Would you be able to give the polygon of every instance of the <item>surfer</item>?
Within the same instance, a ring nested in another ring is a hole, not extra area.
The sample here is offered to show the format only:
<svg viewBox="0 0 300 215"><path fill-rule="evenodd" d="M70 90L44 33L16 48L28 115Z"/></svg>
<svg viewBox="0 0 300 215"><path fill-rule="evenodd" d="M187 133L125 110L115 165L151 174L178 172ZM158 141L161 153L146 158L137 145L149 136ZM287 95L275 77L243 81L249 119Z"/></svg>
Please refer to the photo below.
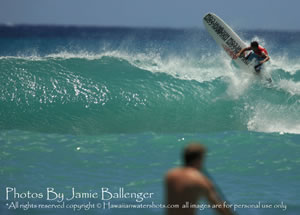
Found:
<svg viewBox="0 0 300 215"><path fill-rule="evenodd" d="M166 199L168 206L178 206L171 208L171 207L167 209L167 215L192 215L196 214L196 209L200 209L203 210L207 208L213 208L217 210L220 214L233 214L230 210L226 202L221 200L218 195L215 189L213 184L201 171L203 163L204 158L205 150L204 146L198 143L194 143L188 145L184 150L183 154L184 166L172 169L168 171L165 177ZM209 204L196 204L203 196L208 200Z"/></svg>
<svg viewBox="0 0 300 215"><path fill-rule="evenodd" d="M259 45L257 41L253 41L250 46L245 48L241 49L239 53L236 54L235 58L237 58L241 56L246 51L253 51L247 57L246 55L246 59L250 61L254 58L256 58L258 62L258 63L254 68L256 72L260 72L261 68L261 67L263 64L263 63L267 62L270 58L266 49Z"/></svg>

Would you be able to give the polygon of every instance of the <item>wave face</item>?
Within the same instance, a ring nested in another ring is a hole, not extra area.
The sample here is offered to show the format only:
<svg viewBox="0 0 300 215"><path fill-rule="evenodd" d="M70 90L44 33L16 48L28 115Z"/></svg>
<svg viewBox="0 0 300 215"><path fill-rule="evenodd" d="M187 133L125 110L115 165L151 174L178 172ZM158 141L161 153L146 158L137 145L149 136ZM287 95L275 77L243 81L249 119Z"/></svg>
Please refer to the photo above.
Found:
<svg viewBox="0 0 300 215"><path fill-rule="evenodd" d="M238 32L246 41L257 40L267 48L271 57L271 62L266 65L264 73L272 76L273 82L268 84L262 77L239 70L232 65L229 58L204 31L193 29L188 30L156 29L81 29L77 35L75 28L70 34L60 28L51 29L45 28L32 30L34 34L27 35L27 28L18 31L18 27L2 27L4 32L0 38L1 49L0 54L0 129L17 129L56 133L86 134L156 132L168 133L185 132L253 131L289 133L300 133L300 61L299 57L300 35L296 32Z"/></svg>

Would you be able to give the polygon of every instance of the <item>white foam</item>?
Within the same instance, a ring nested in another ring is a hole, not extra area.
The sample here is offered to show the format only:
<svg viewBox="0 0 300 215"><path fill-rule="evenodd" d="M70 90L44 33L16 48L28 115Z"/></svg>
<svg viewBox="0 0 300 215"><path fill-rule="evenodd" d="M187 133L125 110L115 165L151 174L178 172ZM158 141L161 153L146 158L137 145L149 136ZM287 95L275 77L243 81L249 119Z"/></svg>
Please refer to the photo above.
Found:
<svg viewBox="0 0 300 215"><path fill-rule="evenodd" d="M228 76L229 78L227 91L226 92L228 96L234 99L237 99L245 93L249 87L253 82L254 78L254 76L249 74L247 71L241 71L237 69L233 69L230 71L229 69Z"/></svg>
<svg viewBox="0 0 300 215"><path fill-rule="evenodd" d="M298 95L300 95L300 82L295 82L291 80L280 80L278 86L279 84L279 87L287 92L293 96Z"/></svg>
<svg viewBox="0 0 300 215"><path fill-rule="evenodd" d="M271 133L278 133L282 134L287 133L300 134L300 123L299 110L296 106L288 107L284 105L276 105L272 104L272 105L262 102L258 105L250 107L253 111L252 115L249 120L247 124L248 129L252 131L264 132Z"/></svg>
<svg viewBox="0 0 300 215"><path fill-rule="evenodd" d="M282 71L292 74L290 75L294 75L297 74L295 73L300 71L300 59L298 58L292 58L294 59L289 58L286 54L284 54L280 56L272 56L270 66L272 70L280 70L278 69L284 70Z"/></svg>
<svg viewBox="0 0 300 215"><path fill-rule="evenodd" d="M52 58L57 59L70 59L74 58L85 59L91 60L98 59L102 56L96 55L94 53L90 53L85 51L77 52L79 53L74 53L66 51L62 51L62 52L50 54L45 56L46 59Z"/></svg>
<svg viewBox="0 0 300 215"><path fill-rule="evenodd" d="M195 80L199 82L211 81L215 79L224 75L222 64L215 66L215 57L207 57L209 56L204 57L204 56L199 59L195 59L187 56L183 57L174 56L170 56L162 60L159 56L151 60L152 64L147 63L147 61L139 61L139 63L133 62L134 65L140 68L153 72L160 72L168 74L180 79L189 80Z"/></svg>
<svg viewBox="0 0 300 215"><path fill-rule="evenodd" d="M219 77L224 76L224 62L219 62L216 66L217 58L222 60L222 56L201 56L201 59L197 58L188 56L180 57L175 55L171 55L166 57L161 57L160 53L155 52L143 53L128 53L120 51L112 51L110 52L106 52L98 56L99 58L106 56L113 57L128 61L132 65L141 69L149 71L155 73L159 72L164 73L171 75L176 78L187 80L195 80L200 82L211 81Z"/></svg>
<svg viewBox="0 0 300 215"><path fill-rule="evenodd" d="M252 73L248 71L244 71L240 69L235 67L232 63L231 59L224 53L222 57L224 64L223 68L223 73L224 77L226 77L225 81L227 82L228 86L226 93L230 98L235 99L239 99L249 88L256 78Z"/></svg>
<svg viewBox="0 0 300 215"><path fill-rule="evenodd" d="M32 54L34 55L24 56L26 55L10 56L0 56L1 61L3 59L18 59L22 60L35 61L39 61L46 60L44 59L40 56L38 55L36 55Z"/></svg>

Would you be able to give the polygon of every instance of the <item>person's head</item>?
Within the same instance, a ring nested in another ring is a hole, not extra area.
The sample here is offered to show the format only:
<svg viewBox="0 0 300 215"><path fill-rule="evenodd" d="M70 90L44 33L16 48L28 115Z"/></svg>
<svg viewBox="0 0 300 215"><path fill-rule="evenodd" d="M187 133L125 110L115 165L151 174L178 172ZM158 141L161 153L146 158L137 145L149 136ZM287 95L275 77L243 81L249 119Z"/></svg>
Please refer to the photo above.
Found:
<svg viewBox="0 0 300 215"><path fill-rule="evenodd" d="M258 43L257 41L253 41L252 43L251 41L251 48L254 50L258 49L259 44Z"/></svg>
<svg viewBox="0 0 300 215"><path fill-rule="evenodd" d="M204 146L198 142L194 142L189 144L184 148L183 155L184 165L187 166L194 167L198 169L202 168L202 164L206 150Z"/></svg>

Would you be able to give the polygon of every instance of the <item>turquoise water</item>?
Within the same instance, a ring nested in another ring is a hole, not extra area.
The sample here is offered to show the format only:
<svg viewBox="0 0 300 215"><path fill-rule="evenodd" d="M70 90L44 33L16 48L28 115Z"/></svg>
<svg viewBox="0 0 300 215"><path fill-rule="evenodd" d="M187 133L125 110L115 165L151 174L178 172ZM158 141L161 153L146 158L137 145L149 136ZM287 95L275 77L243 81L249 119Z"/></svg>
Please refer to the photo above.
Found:
<svg viewBox="0 0 300 215"><path fill-rule="evenodd" d="M300 210L299 204L300 154L300 87L299 32L243 31L238 32L245 41L257 40L267 48L272 60L265 67L264 73L272 76L273 82L269 84L261 77L236 69L225 54L214 42L206 32L198 29L145 29L30 27L23 26L9 27L2 26L0 36L0 160L0 214L163 214L163 208L125 209L114 209L92 208L85 210L32 208L28 210L12 207L12 203L27 204L60 204L55 200L47 200L47 188L52 188L70 197L72 188L82 193L97 193L97 198L79 198L60 202L71 205L109 203L138 205L135 199L117 198L104 202L100 197L102 187L117 192L121 187L130 192L153 193L152 198L144 199L143 204L164 204L163 177L167 170L181 164L180 157L181 150L189 141L199 140L209 148L205 167L227 200L234 205L248 205L261 204L259 209L237 209L238 214L298 214ZM20 195L11 193L5 196L7 188L15 188ZM203 211L199 209L198 214L212 214L209 208ZM30 196L28 192L41 194L41 198ZM261 205L268 205L273 208L263 209ZM274 208L281 205L286 208Z"/></svg>

